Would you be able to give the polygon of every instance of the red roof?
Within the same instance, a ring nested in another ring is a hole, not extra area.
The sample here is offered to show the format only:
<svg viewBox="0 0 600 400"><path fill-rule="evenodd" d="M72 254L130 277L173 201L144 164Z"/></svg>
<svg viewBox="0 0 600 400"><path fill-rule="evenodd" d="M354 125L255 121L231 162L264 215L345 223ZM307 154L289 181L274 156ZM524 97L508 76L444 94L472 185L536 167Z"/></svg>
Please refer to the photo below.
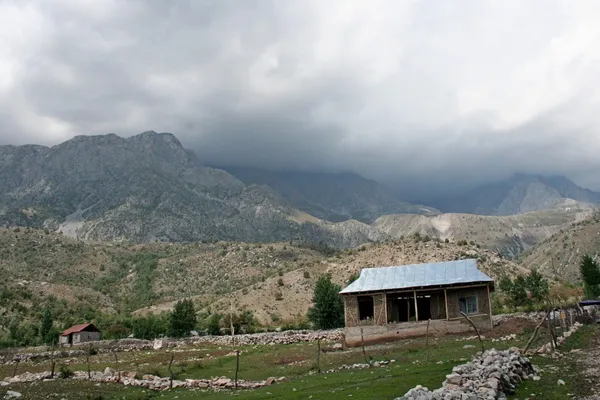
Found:
<svg viewBox="0 0 600 400"><path fill-rule="evenodd" d="M67 336L73 333L77 333L83 331L90 326L93 327L95 331L96 329L94 325L90 323L85 323L87 324L83 324L75 325L70 328L69 328L61 333L61 336Z"/></svg>

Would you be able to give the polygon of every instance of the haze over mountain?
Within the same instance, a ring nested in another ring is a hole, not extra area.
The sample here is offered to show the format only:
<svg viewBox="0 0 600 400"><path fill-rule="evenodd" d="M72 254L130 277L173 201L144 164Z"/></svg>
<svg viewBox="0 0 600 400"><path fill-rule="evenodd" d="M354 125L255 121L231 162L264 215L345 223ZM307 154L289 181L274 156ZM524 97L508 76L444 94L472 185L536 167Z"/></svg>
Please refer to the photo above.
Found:
<svg viewBox="0 0 600 400"><path fill-rule="evenodd" d="M406 202L388 188L373 180L367 179L355 173L350 172L340 173L289 171L278 172L249 167L222 167L226 170L247 184L256 184L267 185L288 201L295 207L316 217L334 222L354 219L367 223L372 223L381 215L409 213L416 214L438 214L438 210L431 207Z"/></svg>
<svg viewBox="0 0 600 400"><path fill-rule="evenodd" d="M469 191L458 197L443 197L429 202L434 206L445 212L468 213L475 214L504 216L548 209L565 208L574 207L578 202L592 206L600 204L600 193L579 187L564 176L551 176L516 174L507 180L485 184Z"/></svg>

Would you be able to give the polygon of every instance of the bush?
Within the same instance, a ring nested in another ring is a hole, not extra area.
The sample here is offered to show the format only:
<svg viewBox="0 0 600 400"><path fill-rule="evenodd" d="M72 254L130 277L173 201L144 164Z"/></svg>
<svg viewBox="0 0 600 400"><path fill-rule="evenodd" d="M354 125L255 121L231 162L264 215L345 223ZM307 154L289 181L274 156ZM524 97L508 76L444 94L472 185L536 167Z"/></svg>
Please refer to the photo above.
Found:
<svg viewBox="0 0 600 400"><path fill-rule="evenodd" d="M309 279L310 277L310 272L308 271L304 271L304 273L303 274L305 279Z"/></svg>
<svg viewBox="0 0 600 400"><path fill-rule="evenodd" d="M59 378L63 379L67 379L73 376L74 374L74 372L70 370L67 366L61 365L59 374Z"/></svg>
<svg viewBox="0 0 600 400"><path fill-rule="evenodd" d="M277 285L281 287L282 286L284 286L284 282L282 278L279 278L277 282Z"/></svg>

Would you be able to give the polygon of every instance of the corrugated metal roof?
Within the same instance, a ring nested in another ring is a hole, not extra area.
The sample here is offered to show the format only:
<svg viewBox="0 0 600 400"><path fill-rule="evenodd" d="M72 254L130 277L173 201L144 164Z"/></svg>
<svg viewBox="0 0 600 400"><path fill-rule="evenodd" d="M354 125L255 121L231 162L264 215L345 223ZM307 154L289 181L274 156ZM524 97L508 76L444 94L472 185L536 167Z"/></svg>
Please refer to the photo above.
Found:
<svg viewBox="0 0 600 400"><path fill-rule="evenodd" d="M473 283L478 282L493 282L492 278L480 271L477 267L477 260L471 259L453 261L374 268L363 268L358 279L343 289L340 293L350 293L379 291L420 287Z"/></svg>
<svg viewBox="0 0 600 400"><path fill-rule="evenodd" d="M93 324L89 323L85 323L85 324L74 325L61 333L61 336L66 336L72 333L77 333L82 331L89 327L93 328L93 330L97 330L97 329Z"/></svg>

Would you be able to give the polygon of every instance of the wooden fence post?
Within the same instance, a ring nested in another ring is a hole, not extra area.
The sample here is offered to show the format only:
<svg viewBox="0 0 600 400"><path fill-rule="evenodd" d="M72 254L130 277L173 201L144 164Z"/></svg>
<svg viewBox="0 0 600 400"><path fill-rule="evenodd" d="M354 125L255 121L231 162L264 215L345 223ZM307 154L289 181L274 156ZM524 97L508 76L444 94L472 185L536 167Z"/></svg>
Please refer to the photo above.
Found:
<svg viewBox="0 0 600 400"><path fill-rule="evenodd" d="M426 334L426 363L428 363L429 357L429 346L428 335L429 327L431 320L432 319L428 319L427 323Z"/></svg>
<svg viewBox="0 0 600 400"><path fill-rule="evenodd" d="M240 354L240 350L236 350L236 361L235 380L235 389L239 388L238 387L238 378L239 364Z"/></svg>
<svg viewBox="0 0 600 400"><path fill-rule="evenodd" d="M317 339L317 370L319 374L321 373L320 362L320 358L321 348L320 343L320 339L321 338Z"/></svg>
<svg viewBox="0 0 600 400"><path fill-rule="evenodd" d="M461 310L461 315L468 321L475 330L481 345L482 353L485 351L484 343L482 339L481 338L479 331L472 320L463 312Z"/></svg>
<svg viewBox="0 0 600 400"><path fill-rule="evenodd" d="M171 367L174 359L174 354L171 354L171 356L170 361L168 365L168 369L170 374L170 381L169 388L172 389L173 385L173 381L174 375Z"/></svg>

